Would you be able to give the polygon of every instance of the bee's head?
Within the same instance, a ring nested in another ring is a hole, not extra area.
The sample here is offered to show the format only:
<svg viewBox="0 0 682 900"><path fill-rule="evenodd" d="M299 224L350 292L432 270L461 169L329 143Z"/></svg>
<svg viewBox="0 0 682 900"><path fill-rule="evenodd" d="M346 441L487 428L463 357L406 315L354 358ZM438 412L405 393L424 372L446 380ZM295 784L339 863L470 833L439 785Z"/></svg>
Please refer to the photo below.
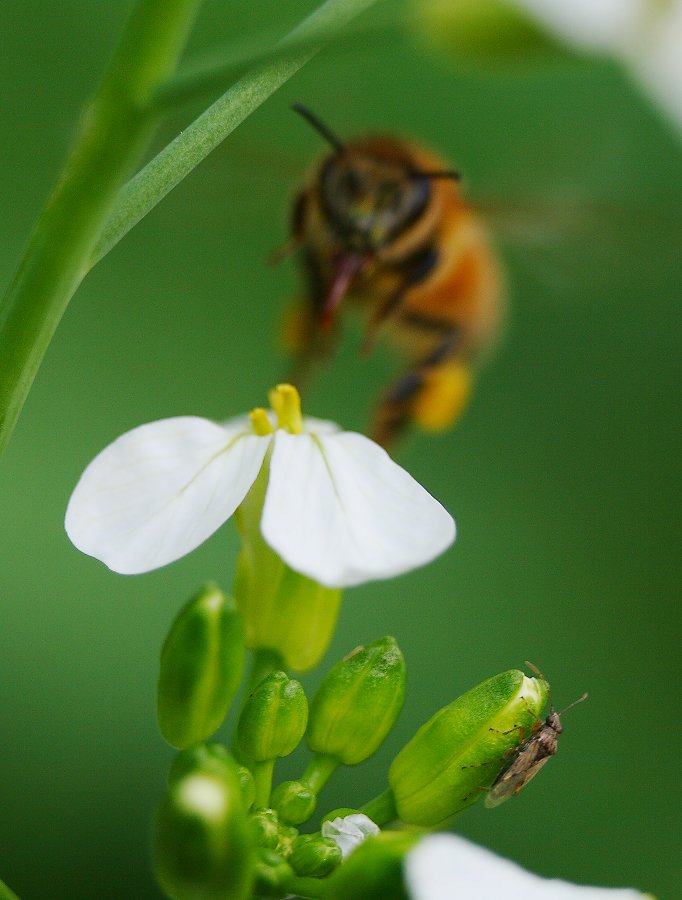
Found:
<svg viewBox="0 0 682 900"><path fill-rule="evenodd" d="M431 181L438 178L459 179L458 173L450 171L427 172L416 166L404 141L379 137L346 144L324 123L305 107L295 103L293 108L307 120L333 148L334 152L321 167L319 178L319 197L325 217L331 229L347 249L360 254L373 252L390 242L419 218L429 204L432 192Z"/></svg>
<svg viewBox="0 0 682 900"><path fill-rule="evenodd" d="M387 244L419 217L429 202L431 192L428 178L408 172L405 166L349 151L331 156L321 170L320 183L320 198L327 220L331 227L350 248L357 251L372 252Z"/></svg>

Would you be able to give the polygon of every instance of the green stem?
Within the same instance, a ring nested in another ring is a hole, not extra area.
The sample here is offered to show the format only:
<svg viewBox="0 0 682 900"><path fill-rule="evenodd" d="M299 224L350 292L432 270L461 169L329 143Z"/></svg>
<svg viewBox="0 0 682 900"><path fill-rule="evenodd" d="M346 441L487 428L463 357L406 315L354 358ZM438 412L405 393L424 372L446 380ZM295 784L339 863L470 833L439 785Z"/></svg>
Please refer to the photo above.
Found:
<svg viewBox="0 0 682 900"><path fill-rule="evenodd" d="M265 648L259 648L253 651L253 655L252 666L249 678L249 694L269 675L273 672L284 668L281 656L277 651Z"/></svg>
<svg viewBox="0 0 682 900"><path fill-rule="evenodd" d="M224 88L226 79L237 70L259 63L273 61L295 49L304 49L320 42L320 35L313 37L299 34L289 38L286 45L269 32L251 41L240 40L238 44L213 48L189 60L159 89L156 105L163 112L174 109L201 96ZM384 38L389 30L396 28L395 16L391 11L391 18L375 19L361 27L346 28L343 35L345 46L351 40L356 43L368 39ZM325 35L326 40L332 40L338 32L338 27Z"/></svg>
<svg viewBox="0 0 682 900"><path fill-rule="evenodd" d="M360 811L366 815L374 822L381 827L393 821L398 818L394 796L392 791L389 787L385 792L360 807Z"/></svg>
<svg viewBox="0 0 682 900"><path fill-rule="evenodd" d="M285 885L281 886L291 894L301 898L307 898L307 900L322 900L326 895L326 887L325 880L310 877L298 876L294 876L287 880Z"/></svg>
<svg viewBox="0 0 682 900"><path fill-rule="evenodd" d="M251 763L251 769L255 784L255 797L253 807L256 809L269 806L275 759Z"/></svg>
<svg viewBox="0 0 682 900"><path fill-rule="evenodd" d="M201 0L139 0L99 89L83 116L77 137L62 173L34 229L24 257L0 307L0 453L7 444L50 341L70 299L86 273L93 249L113 206L116 194L147 145L154 125L153 100L161 83L173 72Z"/></svg>
<svg viewBox="0 0 682 900"><path fill-rule="evenodd" d="M4 882L0 881L0 900L19 900L18 896L8 888Z"/></svg>
<svg viewBox="0 0 682 900"><path fill-rule="evenodd" d="M90 268L109 251L243 121L320 50L332 34L376 2L376 0L327 0L279 43L278 48L288 52L260 66L242 78L181 133L121 189L114 209L91 257Z"/></svg>
<svg viewBox="0 0 682 900"><path fill-rule="evenodd" d="M328 754L320 753L316 753L313 757L301 778L317 796L329 779L339 766L339 760Z"/></svg>

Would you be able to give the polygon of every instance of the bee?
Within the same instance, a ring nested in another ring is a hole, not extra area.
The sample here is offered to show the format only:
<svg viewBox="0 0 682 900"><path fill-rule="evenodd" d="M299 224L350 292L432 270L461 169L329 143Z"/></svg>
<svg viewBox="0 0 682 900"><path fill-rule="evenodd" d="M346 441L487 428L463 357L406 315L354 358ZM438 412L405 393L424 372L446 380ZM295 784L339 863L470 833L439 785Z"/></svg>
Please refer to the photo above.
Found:
<svg viewBox="0 0 682 900"><path fill-rule="evenodd" d="M560 713L556 712L550 694L550 712L544 721L538 719L532 728L531 735L518 746L510 762L499 774L487 793L484 806L491 808L499 805L511 797L517 795L557 751L559 735L564 731L559 717L589 696L585 693ZM545 678L533 664L526 662L527 666L533 670L547 684Z"/></svg>
<svg viewBox="0 0 682 900"><path fill-rule="evenodd" d="M502 280L496 256L480 218L461 196L459 173L449 168L437 155L411 141L385 135L368 136L344 142L308 109L297 103L293 108L330 144L332 151L315 166L293 204L290 239L283 252L299 251L305 286L305 298L297 313L293 341L297 358L292 381L300 387L313 363L329 354L337 331L336 316L342 301L361 310L365 324L364 351L370 350L381 332L386 332L406 360L406 368L381 396L368 434L386 448L412 423L433 431L445 430L455 422L468 401L474 367L498 326L502 304Z"/></svg>

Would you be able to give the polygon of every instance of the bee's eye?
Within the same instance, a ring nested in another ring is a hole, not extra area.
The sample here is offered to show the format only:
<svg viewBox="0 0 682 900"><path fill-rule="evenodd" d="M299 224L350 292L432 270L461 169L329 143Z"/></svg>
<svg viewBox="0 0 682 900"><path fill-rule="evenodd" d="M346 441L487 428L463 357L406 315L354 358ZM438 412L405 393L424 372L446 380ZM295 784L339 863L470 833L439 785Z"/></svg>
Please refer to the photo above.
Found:
<svg viewBox="0 0 682 900"><path fill-rule="evenodd" d="M339 180L339 188L343 195L350 200L356 199L364 193L365 189L365 185L363 180L355 169L349 168L342 173Z"/></svg>

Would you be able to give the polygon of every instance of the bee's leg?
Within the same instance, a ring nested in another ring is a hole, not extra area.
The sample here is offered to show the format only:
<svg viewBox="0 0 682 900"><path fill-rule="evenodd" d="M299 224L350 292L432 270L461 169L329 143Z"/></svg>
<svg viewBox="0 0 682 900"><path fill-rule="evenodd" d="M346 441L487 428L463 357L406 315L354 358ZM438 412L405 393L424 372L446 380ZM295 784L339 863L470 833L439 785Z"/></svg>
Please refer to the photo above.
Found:
<svg viewBox="0 0 682 900"><path fill-rule="evenodd" d="M290 222L290 237L282 244L271 251L267 258L268 264L273 265L277 265L285 259L303 247L305 238L304 235L304 227L307 199L304 192L300 192L297 196L293 204Z"/></svg>
<svg viewBox="0 0 682 900"><path fill-rule="evenodd" d="M414 422L428 430L437 431L445 429L453 423L464 407L470 392L471 369L468 361L456 354L459 338L459 329L451 323L420 319L418 324L414 315L403 320L411 326L438 332L440 338L435 349L396 382L384 397L375 414L370 436L383 447L389 447L409 423Z"/></svg>
<svg viewBox="0 0 682 900"><path fill-rule="evenodd" d="M321 328L321 315L327 291L316 257L312 252L304 250L301 260L307 290L306 297L295 307L285 323L284 334L286 347L293 356L293 363L286 379L303 392L315 369L331 355L337 334L336 323L330 328Z"/></svg>
<svg viewBox="0 0 682 900"><path fill-rule="evenodd" d="M368 324L362 349L362 353L369 353L373 348L379 328L393 315L398 311L410 287L424 281L436 267L439 261L439 250L434 246L427 246L412 257L404 269L404 279L399 286L377 309L372 316Z"/></svg>

